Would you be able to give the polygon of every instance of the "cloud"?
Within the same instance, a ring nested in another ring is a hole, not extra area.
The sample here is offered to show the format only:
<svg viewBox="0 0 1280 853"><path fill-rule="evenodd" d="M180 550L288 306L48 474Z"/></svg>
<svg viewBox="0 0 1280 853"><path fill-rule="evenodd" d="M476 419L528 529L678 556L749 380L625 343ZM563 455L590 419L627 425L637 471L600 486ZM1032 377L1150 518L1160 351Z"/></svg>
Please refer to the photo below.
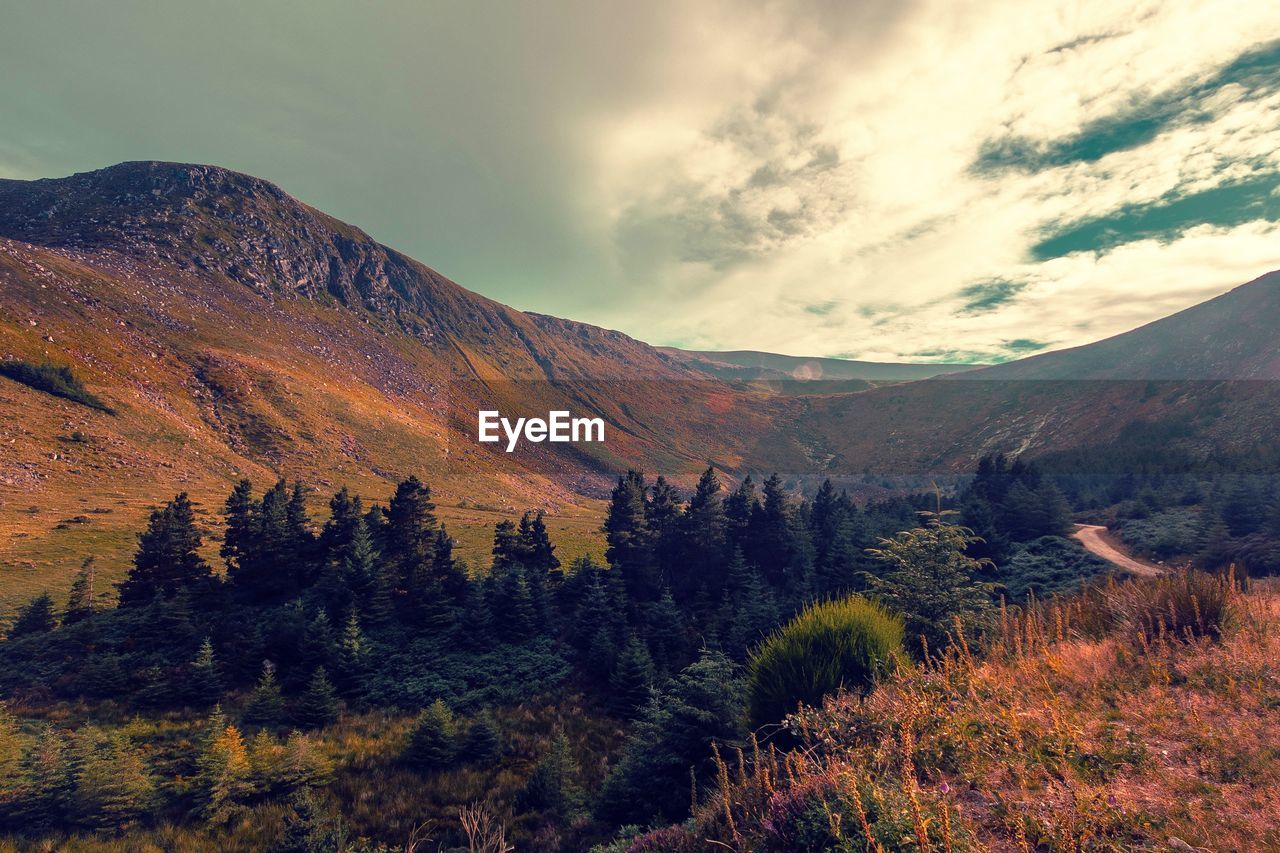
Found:
<svg viewBox="0 0 1280 853"><path fill-rule="evenodd" d="M141 157L214 162L262 175L481 292L518 306L614 327L654 343L889 360L954 357L980 361L1097 340L1193 304L1280 265L1276 193L1280 164L1280 5L1229 0L890 0L767 0L647 3L608 7L580 0L512 7L499 16L482 5L382 4L372 11L328 0L309 5L229 3L201 11L125 0L110 7L33 4L15 10L1 36L0 169L13 176L55 175Z"/></svg>

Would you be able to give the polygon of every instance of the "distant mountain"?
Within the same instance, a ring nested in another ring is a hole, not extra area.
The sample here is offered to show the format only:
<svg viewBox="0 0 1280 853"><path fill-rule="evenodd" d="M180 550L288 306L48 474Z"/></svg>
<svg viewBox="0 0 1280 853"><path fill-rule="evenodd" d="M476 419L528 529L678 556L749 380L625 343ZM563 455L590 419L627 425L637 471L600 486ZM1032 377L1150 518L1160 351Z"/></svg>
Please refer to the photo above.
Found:
<svg viewBox="0 0 1280 853"><path fill-rule="evenodd" d="M891 473L947 472L968 469L983 453L1040 454L1091 447L1110 452L1184 454L1189 458L1273 456L1280 425L1280 337L1274 324L1280 315L1280 273L1271 273L1207 302L1126 333L1088 345L925 381L869 390L862 394L807 398L798 439L808 446L822 448L833 471L866 464L875 471Z"/></svg>
<svg viewBox="0 0 1280 853"><path fill-rule="evenodd" d="M1280 380L1280 272L1272 272L1206 302L1128 332L1088 345L1044 354L970 373L965 379L1145 379L1182 381L1205 380Z"/></svg>
<svg viewBox="0 0 1280 853"><path fill-rule="evenodd" d="M972 370L981 365L959 364L915 364L870 362L821 357L798 357L758 351L697 351L659 346L661 351L693 368L722 379L746 381L829 381L861 380L872 382L895 382L919 380L941 375Z"/></svg>

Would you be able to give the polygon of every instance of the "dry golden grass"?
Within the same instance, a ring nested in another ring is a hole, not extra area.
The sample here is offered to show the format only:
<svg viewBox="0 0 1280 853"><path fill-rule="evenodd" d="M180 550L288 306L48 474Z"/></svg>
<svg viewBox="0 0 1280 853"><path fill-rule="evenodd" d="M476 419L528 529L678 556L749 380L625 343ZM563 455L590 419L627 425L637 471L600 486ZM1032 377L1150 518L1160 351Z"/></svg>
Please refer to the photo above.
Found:
<svg viewBox="0 0 1280 853"><path fill-rule="evenodd" d="M633 849L698 849L709 839L741 849L788 849L816 812L830 823L822 831L844 840L848 849L1118 850L1136 849L1280 850L1280 645L1280 596L1273 585L1229 593L1230 620L1220 639L1214 631L1146 634L1111 608L1110 625L1098 613L1114 606L1112 596L1159 595L1154 582L1114 586L1089 600L1006 614L1003 629L978 661L963 647L892 678L866 699L845 694L792 718L808 747L783 757L765 752L734 770L738 758L727 756L729 783L702 807L693 830L655 834Z"/></svg>

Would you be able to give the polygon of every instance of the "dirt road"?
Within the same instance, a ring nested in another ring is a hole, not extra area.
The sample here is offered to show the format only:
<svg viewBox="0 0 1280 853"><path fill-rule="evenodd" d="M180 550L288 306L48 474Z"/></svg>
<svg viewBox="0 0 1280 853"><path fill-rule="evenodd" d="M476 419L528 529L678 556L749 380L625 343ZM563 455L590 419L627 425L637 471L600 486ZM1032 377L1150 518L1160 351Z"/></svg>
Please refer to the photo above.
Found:
<svg viewBox="0 0 1280 853"><path fill-rule="evenodd" d="M1072 535L1089 551L1099 557L1123 569L1139 575L1151 576L1163 574L1164 568L1153 563L1126 554L1110 536L1106 527L1097 525L1077 525L1077 529Z"/></svg>

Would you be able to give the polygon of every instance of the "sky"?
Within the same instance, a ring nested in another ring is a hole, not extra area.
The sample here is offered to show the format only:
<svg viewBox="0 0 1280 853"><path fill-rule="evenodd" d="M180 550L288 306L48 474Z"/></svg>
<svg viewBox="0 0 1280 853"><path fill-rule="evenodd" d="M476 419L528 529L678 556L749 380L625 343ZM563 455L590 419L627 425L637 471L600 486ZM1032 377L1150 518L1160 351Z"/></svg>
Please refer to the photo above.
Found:
<svg viewBox="0 0 1280 853"><path fill-rule="evenodd" d="M1265 0L1050 2L1046 0L789 0L785 2L377 2L0 1L0 177L49 178L142 158L211 163L255 174L439 270L464 286L514 306L604 325L658 345L904 361L998 361L1098 340L1181 310L1280 267L1280 4Z"/></svg>

